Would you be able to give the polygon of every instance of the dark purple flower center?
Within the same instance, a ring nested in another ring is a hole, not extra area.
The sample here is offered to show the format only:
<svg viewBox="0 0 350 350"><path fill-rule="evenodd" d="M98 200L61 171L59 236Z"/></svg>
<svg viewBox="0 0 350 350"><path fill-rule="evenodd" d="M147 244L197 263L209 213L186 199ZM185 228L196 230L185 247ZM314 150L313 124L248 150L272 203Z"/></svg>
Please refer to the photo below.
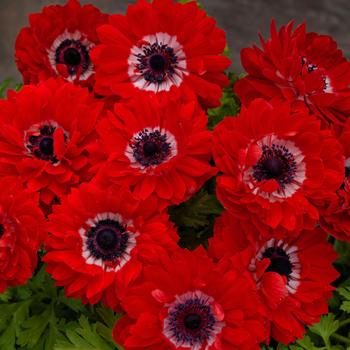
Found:
<svg viewBox="0 0 350 350"><path fill-rule="evenodd" d="M253 176L255 180L260 182L266 180L275 179L283 189L287 184L290 184L295 177L297 165L293 155L289 151L286 147L279 145L274 144L270 147L265 145L262 148L262 156L258 161L253 167Z"/></svg>
<svg viewBox="0 0 350 350"><path fill-rule="evenodd" d="M171 146L167 139L168 139L167 134L162 134L159 130L151 131L145 129L132 139L130 146L133 152L133 156L136 161L143 166L146 167L159 165L168 159L171 154Z"/></svg>
<svg viewBox="0 0 350 350"><path fill-rule="evenodd" d="M203 300L200 298L191 298L183 302L178 304L169 311L169 314L166 320L167 325L167 329L170 329L171 334L168 335L172 338L170 339L175 339L178 344L188 344L192 347L207 342L213 335L214 326L216 322L216 319L213 313L210 305L208 305L207 300Z"/></svg>
<svg viewBox="0 0 350 350"><path fill-rule="evenodd" d="M345 178L349 178L350 174L350 167L349 166L345 166Z"/></svg>
<svg viewBox="0 0 350 350"><path fill-rule="evenodd" d="M269 247L263 254L263 258L267 258L270 259L270 264L266 270L266 272L275 272L279 274L288 278L292 272L293 265L290 261L288 254L280 247Z"/></svg>
<svg viewBox="0 0 350 350"><path fill-rule="evenodd" d="M105 219L100 221L94 226L89 229L87 236L87 246L92 255L97 259L101 259L104 261L111 261L116 259L120 257L126 251L129 235L124 226L123 226L117 221L109 219Z"/></svg>
<svg viewBox="0 0 350 350"><path fill-rule="evenodd" d="M325 74L326 72L321 68L317 65L309 61L304 57L302 59L302 65L303 69L306 69L307 74L313 73L316 72L321 75L323 82L323 89L322 87L323 92L327 92L327 90L329 87L329 80Z"/></svg>
<svg viewBox="0 0 350 350"><path fill-rule="evenodd" d="M143 53L138 54L137 57L138 62L137 68L142 75L143 75L144 79L150 83L157 83L159 84L163 82L168 78L172 79L171 78L174 74L177 67L178 61L177 57L173 49L167 45L161 43L156 43L143 46Z"/></svg>
<svg viewBox="0 0 350 350"><path fill-rule="evenodd" d="M80 75L87 71L91 65L91 62L89 54L89 50L81 41L77 40L70 39L66 39L60 44L56 50L55 57L56 64L62 64L66 65L68 72L70 76L74 76L79 73Z"/></svg>
<svg viewBox="0 0 350 350"><path fill-rule="evenodd" d="M67 65L76 66L80 64L82 58L80 53L76 48L72 47L70 47L64 51L63 58L64 56L64 61L66 64Z"/></svg>
<svg viewBox="0 0 350 350"><path fill-rule="evenodd" d="M0 240L2 238L5 232L5 229L3 224L0 224Z"/></svg>
<svg viewBox="0 0 350 350"><path fill-rule="evenodd" d="M340 187L340 189L345 189L348 185L348 184L350 177L350 168L349 166L345 166L344 171L344 178L343 182Z"/></svg>
<svg viewBox="0 0 350 350"><path fill-rule="evenodd" d="M194 331L198 330L200 328L202 321L201 315L192 313L187 315L186 315L184 319L184 326L188 329Z"/></svg>
<svg viewBox="0 0 350 350"><path fill-rule="evenodd" d="M54 153L54 142L53 135L56 128L55 126L48 124L39 127L38 131L34 132L27 138L27 142L26 147L35 157L42 160L49 161L54 164L58 162L58 160Z"/></svg>

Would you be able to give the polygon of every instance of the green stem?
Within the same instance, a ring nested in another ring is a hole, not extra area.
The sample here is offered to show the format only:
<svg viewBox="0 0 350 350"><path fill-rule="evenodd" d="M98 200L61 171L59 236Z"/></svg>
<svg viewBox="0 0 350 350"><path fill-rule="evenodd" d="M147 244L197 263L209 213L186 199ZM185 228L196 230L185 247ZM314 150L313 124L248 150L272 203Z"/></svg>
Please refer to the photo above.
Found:
<svg viewBox="0 0 350 350"><path fill-rule="evenodd" d="M339 328L343 327L348 324L350 324L350 318L348 319L347 319L343 321L339 322Z"/></svg>
<svg viewBox="0 0 350 350"><path fill-rule="evenodd" d="M345 344L348 346L350 346L350 339L341 335L337 334L338 333L334 333L330 336L335 339L336 339Z"/></svg>
<svg viewBox="0 0 350 350"><path fill-rule="evenodd" d="M328 338L324 338L325 345L327 350L331 350L331 344L329 338L327 337Z"/></svg>

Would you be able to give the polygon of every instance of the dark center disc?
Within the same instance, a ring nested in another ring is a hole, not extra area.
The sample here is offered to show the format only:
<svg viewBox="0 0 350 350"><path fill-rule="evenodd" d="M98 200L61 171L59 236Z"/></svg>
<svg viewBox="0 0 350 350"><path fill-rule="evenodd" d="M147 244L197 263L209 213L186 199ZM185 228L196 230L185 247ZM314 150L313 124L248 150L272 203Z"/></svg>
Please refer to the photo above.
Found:
<svg viewBox="0 0 350 350"><path fill-rule="evenodd" d="M119 242L118 236L114 230L110 228L105 228L103 229L97 233L96 241L98 246L102 249L106 251L114 249L117 246Z"/></svg>
<svg viewBox="0 0 350 350"><path fill-rule="evenodd" d="M264 258L269 258L270 260L270 264L266 270L266 272L275 272L283 276L289 277L289 276L292 272L292 265L289 259L289 257L282 248L272 247L271 247L267 249L263 255Z"/></svg>
<svg viewBox="0 0 350 350"><path fill-rule="evenodd" d="M184 324L187 329L192 330L197 330L200 328L202 321L200 315L192 313L187 315L186 315L184 319Z"/></svg>
<svg viewBox="0 0 350 350"><path fill-rule="evenodd" d="M76 66L78 66L81 62L81 55L79 51L77 49L73 48L69 48L65 50L64 55L64 60L67 65Z"/></svg>
<svg viewBox="0 0 350 350"><path fill-rule="evenodd" d="M163 71L165 68L166 64L166 60L164 56L158 54L154 54L156 55L151 56L149 60L150 67L155 71Z"/></svg>
<svg viewBox="0 0 350 350"><path fill-rule="evenodd" d="M283 167L283 163L280 159L276 158L271 158L273 159L268 159L263 163L263 167L264 167L266 172L270 178L276 178L282 175L284 170Z"/></svg>
<svg viewBox="0 0 350 350"><path fill-rule="evenodd" d="M52 137L43 137L40 141L39 146L40 152L48 156L53 155L54 151L54 141Z"/></svg>
<svg viewBox="0 0 350 350"><path fill-rule="evenodd" d="M159 152L159 148L157 144L155 142L151 141L146 141L143 146L143 150L145 155L148 157L150 157L154 155Z"/></svg>

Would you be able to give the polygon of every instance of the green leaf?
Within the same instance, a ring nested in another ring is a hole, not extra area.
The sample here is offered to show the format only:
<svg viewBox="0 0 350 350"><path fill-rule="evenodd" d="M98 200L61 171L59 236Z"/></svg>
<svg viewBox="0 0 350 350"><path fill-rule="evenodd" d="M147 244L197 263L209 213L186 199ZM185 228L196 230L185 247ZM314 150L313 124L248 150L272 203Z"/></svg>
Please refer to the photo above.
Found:
<svg viewBox="0 0 350 350"><path fill-rule="evenodd" d="M339 257L336 263L336 266L338 270L341 274L342 275L340 283L341 287L342 286L350 285L350 244L346 242L336 240L334 244L334 248L337 253L339 254Z"/></svg>
<svg viewBox="0 0 350 350"><path fill-rule="evenodd" d="M96 311L99 316L101 319L108 327L113 328L115 324L123 315L121 314L116 314L110 309L99 307L100 308L96 308Z"/></svg>
<svg viewBox="0 0 350 350"><path fill-rule="evenodd" d="M335 315L331 313L329 314L321 317L321 321L317 324L314 325L310 327L310 330L314 333L322 337L326 346L326 347L330 347L330 340L331 335L337 331L339 327L339 321L335 319Z"/></svg>
<svg viewBox="0 0 350 350"><path fill-rule="evenodd" d="M28 350L53 350L61 344L65 344L67 348L78 349L69 339L80 339L79 343L88 344L92 350L106 350L115 349L112 337L112 325L119 316L108 310L96 312L93 307L83 306L80 300L73 300L65 297L63 289L56 288L51 277L46 272L43 264L38 270L34 277L24 286L9 289L0 299L0 350L13 350L17 349ZM75 321L80 318L80 323ZM91 335L95 339L89 339Z"/></svg>
<svg viewBox="0 0 350 350"><path fill-rule="evenodd" d="M24 320L28 317L30 304L30 301L23 301L23 302L8 304L4 304L0 305L1 309L0 324L0 349L8 350L6 349L14 350L17 336L19 335L21 330L20 326Z"/></svg>
<svg viewBox="0 0 350 350"><path fill-rule="evenodd" d="M0 99L6 97L7 90L12 89L16 90L14 91L19 91L21 88L23 84L21 83L14 83L14 80L10 78L9 78L0 83Z"/></svg>
<svg viewBox="0 0 350 350"><path fill-rule="evenodd" d="M17 341L18 345L27 347L31 349L40 341L42 336L46 329L49 325L50 320L54 317L52 305L45 309L43 313L35 315L25 320L21 325L22 329L18 336Z"/></svg>
<svg viewBox="0 0 350 350"><path fill-rule="evenodd" d="M277 349L278 350L288 350L288 346L282 344L278 344Z"/></svg>
<svg viewBox="0 0 350 350"><path fill-rule="evenodd" d="M303 339L300 339L296 341L297 344L301 346L301 347L294 346L294 345L290 347L291 349L292 350L297 350L301 349L310 350L316 350L321 349L323 348L319 348L314 345L310 337L306 335Z"/></svg>
<svg viewBox="0 0 350 350"><path fill-rule="evenodd" d="M345 287L341 288L338 288L337 291L345 300L346 301L342 301L340 308L342 310L346 312L346 313L350 313L350 287Z"/></svg>
<svg viewBox="0 0 350 350"><path fill-rule="evenodd" d="M201 190L186 202L178 206L173 206L168 209L170 215L170 219L176 224L180 237L179 245L184 248L187 248L193 250L201 244L206 247L208 243L208 238L212 237L214 224L216 216L220 215L223 209L220 203L217 199L215 195L210 193L213 181L209 180Z"/></svg>
<svg viewBox="0 0 350 350"><path fill-rule="evenodd" d="M209 215L219 215L222 211L222 207L215 196L210 194L204 190L202 190L196 194L196 195L180 206L172 207L169 209L171 220L179 226L181 226L193 228L197 228L209 225Z"/></svg>
<svg viewBox="0 0 350 350"><path fill-rule="evenodd" d="M223 89L223 94L220 107L208 110L208 119L209 117L208 125L208 129L212 129L226 116L235 116L239 113L240 107L240 103L233 91L233 86L236 81L238 81L239 77L232 73L228 73L228 75L230 82L229 86Z"/></svg>
<svg viewBox="0 0 350 350"><path fill-rule="evenodd" d="M74 299L66 297L63 288L59 293L58 297L58 301L66 306L72 310L77 313L82 313L86 311L86 306L83 305L80 299Z"/></svg>
<svg viewBox="0 0 350 350"><path fill-rule="evenodd" d="M178 0L179 3L185 4L191 2L195 2L197 3L199 7L202 7L199 1L193 0Z"/></svg>
<svg viewBox="0 0 350 350"><path fill-rule="evenodd" d="M264 344L261 344L261 350L275 350L273 348L268 346Z"/></svg>
<svg viewBox="0 0 350 350"><path fill-rule="evenodd" d="M13 79L7 79L3 81L0 85L0 98L4 98L6 94L6 92L10 86L13 81L11 80Z"/></svg>
<svg viewBox="0 0 350 350"><path fill-rule="evenodd" d="M90 324L88 320L85 316L81 316L79 320L79 324L74 330L70 329L67 330L66 333L67 340L63 341L59 340L53 350L65 350L69 349L74 350L112 350L116 349L116 345L113 342L112 336L108 337L106 327L102 327L103 331L103 337L98 333L96 324ZM98 329L101 330L101 323Z"/></svg>

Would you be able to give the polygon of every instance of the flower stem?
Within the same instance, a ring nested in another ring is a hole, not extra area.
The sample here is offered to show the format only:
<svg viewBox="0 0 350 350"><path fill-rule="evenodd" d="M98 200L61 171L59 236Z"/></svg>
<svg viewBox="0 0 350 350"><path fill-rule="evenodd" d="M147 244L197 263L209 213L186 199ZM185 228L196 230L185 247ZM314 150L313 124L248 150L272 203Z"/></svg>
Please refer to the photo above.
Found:
<svg viewBox="0 0 350 350"><path fill-rule="evenodd" d="M350 339L341 335L337 334L338 333L334 333L330 336L335 339L336 339L345 344L349 346L350 346Z"/></svg>

